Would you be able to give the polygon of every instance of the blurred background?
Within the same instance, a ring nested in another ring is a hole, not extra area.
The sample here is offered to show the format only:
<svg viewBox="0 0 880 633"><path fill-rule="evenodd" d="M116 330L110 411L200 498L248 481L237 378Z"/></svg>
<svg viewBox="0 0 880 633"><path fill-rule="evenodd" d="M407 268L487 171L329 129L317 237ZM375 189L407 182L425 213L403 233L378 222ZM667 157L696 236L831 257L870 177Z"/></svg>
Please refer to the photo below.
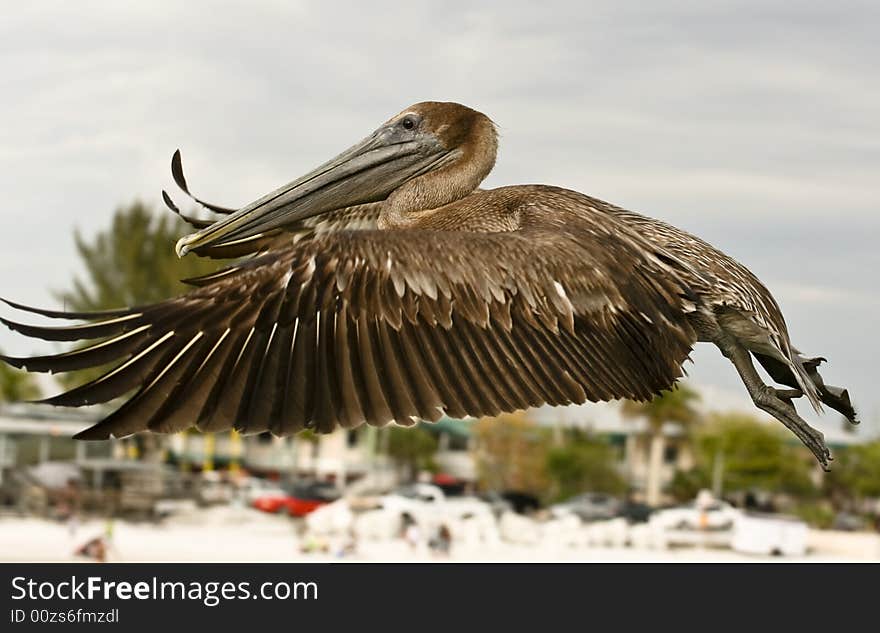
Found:
<svg viewBox="0 0 880 633"><path fill-rule="evenodd" d="M424 100L456 100L485 112L498 124L502 138L498 164L485 186L540 182L568 187L671 222L706 239L748 265L772 290L786 315L794 343L809 355L827 356L826 380L849 388L863 423L854 429L832 414L801 413L825 433L836 460L824 474L796 439L754 409L730 364L712 347L699 347L681 388L647 404L620 402L526 411L494 420L444 420L411 428L364 428L325 436L153 435L103 443L73 442L70 437L107 411L68 411L19 403L83 382L89 375L33 378L0 365L0 560L297 560L438 558L512 560L732 560L748 556L880 560L880 402L874 324L880 321L877 178L880 167L880 85L876 80L880 10L871 2L660 2L356 3L264 0L244 3L40 2L8 9L0 26L0 117L0 190L4 191L0 237L0 296L42 307L92 310L156 301L183 291L177 280L210 270L212 264L174 256L173 243L187 230L162 206L159 191L170 186L169 157L180 147L195 192L221 205L241 206L336 154L408 104ZM0 350L13 355L57 352L62 348L32 342L2 329Z"/></svg>

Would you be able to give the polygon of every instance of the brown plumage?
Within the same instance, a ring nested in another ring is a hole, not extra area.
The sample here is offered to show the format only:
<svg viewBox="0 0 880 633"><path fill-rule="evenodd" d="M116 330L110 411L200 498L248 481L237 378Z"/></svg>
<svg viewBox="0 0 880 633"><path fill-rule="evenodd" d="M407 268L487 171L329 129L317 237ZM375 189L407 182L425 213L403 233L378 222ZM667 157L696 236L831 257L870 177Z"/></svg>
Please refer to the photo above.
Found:
<svg viewBox="0 0 880 633"><path fill-rule="evenodd" d="M189 294L153 305L93 314L62 313L9 304L44 316L86 320L86 324L56 328L3 322L26 335L47 340L98 340L95 344L60 355L3 360L32 371L69 371L118 361L114 368L96 380L44 401L50 404L79 407L131 394L121 407L78 437L99 440L143 431L174 432L195 425L201 429L288 434L309 427L325 433L339 426L409 424L418 419L491 415L546 404L558 405L620 398L647 399L674 384L696 340L714 341L735 364L755 401L797 433L824 465L828 455L820 435L796 416L790 399L804 393L817 405L820 400L853 414L846 392L822 385L813 360L801 359L790 345L782 316L768 291L744 267L678 229L569 190L537 185L476 189L496 162L497 138L490 119L459 104L429 102L412 106L382 125L373 135L311 173L235 212L191 197L177 153L171 165L176 183L193 199L225 218L209 223L181 215L200 231L179 241L178 252L218 258L246 257L227 269L189 282L196 287ZM754 353L775 379L794 388L784 393L753 383L747 352ZM169 208L181 213L164 191Z"/></svg>

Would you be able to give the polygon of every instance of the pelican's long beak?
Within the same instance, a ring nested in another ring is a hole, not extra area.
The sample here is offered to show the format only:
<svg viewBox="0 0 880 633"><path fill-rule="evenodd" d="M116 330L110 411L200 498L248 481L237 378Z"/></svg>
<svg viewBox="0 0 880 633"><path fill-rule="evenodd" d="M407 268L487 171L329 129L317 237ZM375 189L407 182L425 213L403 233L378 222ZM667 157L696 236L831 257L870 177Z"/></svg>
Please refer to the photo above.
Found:
<svg viewBox="0 0 880 633"><path fill-rule="evenodd" d="M181 257L192 249L243 239L329 211L359 204L383 200L395 189L409 180L445 164L453 152L447 150L432 133L406 133L399 126L385 125L362 141L306 175L274 191L221 220L199 231L181 238L176 245L177 254Z"/></svg>

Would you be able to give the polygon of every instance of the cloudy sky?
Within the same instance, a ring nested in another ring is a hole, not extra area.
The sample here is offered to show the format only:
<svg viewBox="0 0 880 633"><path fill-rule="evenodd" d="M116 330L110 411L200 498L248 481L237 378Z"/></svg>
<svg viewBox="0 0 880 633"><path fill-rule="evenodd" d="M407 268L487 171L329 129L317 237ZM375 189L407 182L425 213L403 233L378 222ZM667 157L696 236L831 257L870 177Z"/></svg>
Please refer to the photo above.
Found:
<svg viewBox="0 0 880 633"><path fill-rule="evenodd" d="M0 294L27 303L54 306L51 290L65 288L79 268L71 235L76 227L87 235L105 227L115 207L137 198L158 204L160 188L170 186L169 158L181 147L191 183L205 197L227 205L242 205L322 162L410 103L428 99L460 101L488 113L499 125L502 137L498 165L486 184L546 183L572 188L677 224L705 238L746 263L773 290L785 312L795 343L807 353L828 356L827 381L848 386L873 432L880 431L878 372L880 193L880 11L876 2L507 2L503 3L271 1L234 3L154 2L18 2L0 21L0 161ZM691 378L716 393L744 398L734 370L712 347L697 351ZM3 330L0 347L21 354L44 350ZM839 428L838 420L828 415L823 428Z"/></svg>

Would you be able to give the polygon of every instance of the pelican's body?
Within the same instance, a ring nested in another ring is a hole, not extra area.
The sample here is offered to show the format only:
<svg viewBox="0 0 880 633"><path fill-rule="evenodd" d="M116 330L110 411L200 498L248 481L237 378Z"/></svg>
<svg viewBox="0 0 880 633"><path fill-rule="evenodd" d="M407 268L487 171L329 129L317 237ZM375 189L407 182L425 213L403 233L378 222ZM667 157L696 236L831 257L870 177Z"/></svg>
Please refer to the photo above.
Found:
<svg viewBox="0 0 880 633"><path fill-rule="evenodd" d="M496 162L497 140L494 125L485 115L455 103L425 102L403 110L366 139L309 174L237 211L201 203L226 217L212 223L185 218L201 230L180 240L177 252L213 257L252 257L192 283L198 287L187 295L155 305L97 314L60 313L16 306L49 316L86 319L91 323L58 329L6 323L26 334L50 340L108 339L84 349L61 355L6 361L35 370L68 371L119 359L121 364L100 378L47 401L70 406L103 402L137 389L125 405L80 436L95 439L147 430L169 432L195 425L204 430L237 429L285 434L308 426L326 432L340 425L410 423L415 419L490 415L547 403L557 405L618 398L646 399L674 385L695 342L713 342L736 367L756 405L787 425L826 466L829 455L821 435L798 416L791 399L805 395L818 410L822 401L856 422L847 391L824 385L816 370L821 359L803 359L790 343L783 316L768 290L742 265L701 240L674 227L570 190L540 185L477 189ZM785 392L763 385L749 356L757 358ZM189 194L177 154L172 167L176 182Z"/></svg>

